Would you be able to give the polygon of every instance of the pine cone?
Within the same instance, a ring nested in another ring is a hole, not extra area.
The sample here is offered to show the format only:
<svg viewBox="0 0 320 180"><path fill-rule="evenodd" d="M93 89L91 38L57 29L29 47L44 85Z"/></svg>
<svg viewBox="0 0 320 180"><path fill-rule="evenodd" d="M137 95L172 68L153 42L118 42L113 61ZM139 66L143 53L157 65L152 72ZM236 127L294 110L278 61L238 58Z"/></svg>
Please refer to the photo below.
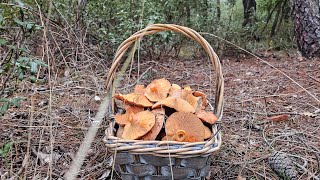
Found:
<svg viewBox="0 0 320 180"><path fill-rule="evenodd" d="M293 180L297 179L298 173L294 165L291 160L287 155L286 153L280 152L275 152L269 157L268 162L273 171L277 173L276 174L286 180Z"/></svg>

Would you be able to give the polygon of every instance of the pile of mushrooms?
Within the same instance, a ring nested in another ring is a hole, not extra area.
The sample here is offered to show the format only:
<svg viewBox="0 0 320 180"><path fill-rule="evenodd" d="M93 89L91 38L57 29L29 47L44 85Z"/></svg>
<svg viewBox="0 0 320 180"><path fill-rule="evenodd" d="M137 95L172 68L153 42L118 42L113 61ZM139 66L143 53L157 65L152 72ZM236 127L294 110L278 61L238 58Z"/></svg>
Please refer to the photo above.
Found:
<svg viewBox="0 0 320 180"><path fill-rule="evenodd" d="M199 91L193 91L189 86L182 88L176 84L172 84L167 80L163 78L154 80L146 87L143 85L136 85L133 93L124 95L119 93L114 95L115 99L120 100L124 113L116 114L114 118L118 126L116 134L117 137L128 140L143 140L147 141L158 140L168 141L189 142L198 142L206 140L212 136L212 132L209 127L217 121L216 115L206 109L208 103L205 94Z"/></svg>

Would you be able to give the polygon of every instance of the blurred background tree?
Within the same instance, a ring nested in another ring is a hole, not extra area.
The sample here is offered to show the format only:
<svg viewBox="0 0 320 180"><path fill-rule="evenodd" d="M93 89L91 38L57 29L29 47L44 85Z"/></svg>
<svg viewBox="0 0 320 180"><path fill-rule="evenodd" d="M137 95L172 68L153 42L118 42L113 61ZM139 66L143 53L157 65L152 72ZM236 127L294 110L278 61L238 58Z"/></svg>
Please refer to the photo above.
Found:
<svg viewBox="0 0 320 180"><path fill-rule="evenodd" d="M8 45L12 45L18 41L14 36L18 33L17 25L20 26L23 42L30 42L38 36L37 32L41 24L39 17L41 13L51 25L46 28L53 31L58 28L64 28L64 31L75 36L74 38L88 46L97 48L100 56L106 59L113 54L120 43L131 34L152 23L172 23L187 26L201 32L211 33L247 49L252 52L263 50L284 50L298 47L302 54L308 57L319 55L319 0L296 1L284 0L202 0L198 1L186 0L133 0L129 1L121 0L116 1L94 0L57 0L53 1L43 0L7 0L1 2L0 17L1 52L9 52ZM151 57L171 54L178 55L182 46L191 43L183 38L170 32L163 32L150 37L146 37L141 46L141 55ZM217 39L207 37L212 46L223 54L227 51L234 48ZM32 55L39 54L37 47L23 43ZM77 53L77 60L82 53ZM1 59L2 64L8 60ZM1 68L0 73L5 71ZM80 44L75 44L76 48Z"/></svg>
<svg viewBox="0 0 320 180"><path fill-rule="evenodd" d="M319 0L307 0L303 1L295 0L294 3L294 18L295 32L299 49L303 55L307 57L316 56L320 57L320 4Z"/></svg>

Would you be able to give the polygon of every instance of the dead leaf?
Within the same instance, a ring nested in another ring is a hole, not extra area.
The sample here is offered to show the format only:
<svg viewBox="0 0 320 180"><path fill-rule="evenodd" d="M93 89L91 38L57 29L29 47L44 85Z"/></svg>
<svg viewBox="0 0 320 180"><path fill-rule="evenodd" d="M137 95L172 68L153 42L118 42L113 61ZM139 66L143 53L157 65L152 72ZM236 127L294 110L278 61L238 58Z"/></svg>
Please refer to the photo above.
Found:
<svg viewBox="0 0 320 180"><path fill-rule="evenodd" d="M289 117L289 115L287 114L283 114L281 115L280 115L269 117L266 119L273 121L274 122L278 122L287 121Z"/></svg>
<svg viewBox="0 0 320 180"><path fill-rule="evenodd" d="M238 175L237 178L237 180L246 180L246 178L245 178L240 175Z"/></svg>
<svg viewBox="0 0 320 180"><path fill-rule="evenodd" d="M54 162L54 163L59 160L62 155L59 154L55 152L52 153L52 157L51 154L47 153L39 152L34 149L32 149L33 153L38 157L36 158L39 158L41 162L41 164L44 164Z"/></svg>

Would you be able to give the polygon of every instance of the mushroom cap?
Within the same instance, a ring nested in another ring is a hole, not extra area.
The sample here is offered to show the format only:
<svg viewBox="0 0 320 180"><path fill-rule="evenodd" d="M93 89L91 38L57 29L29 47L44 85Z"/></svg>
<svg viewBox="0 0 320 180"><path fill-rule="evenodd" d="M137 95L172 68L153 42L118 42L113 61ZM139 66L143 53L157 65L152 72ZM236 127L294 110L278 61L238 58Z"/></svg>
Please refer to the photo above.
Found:
<svg viewBox="0 0 320 180"><path fill-rule="evenodd" d="M152 111L155 115L162 114L160 115L165 115L165 109L164 109L160 107L160 108L153 109Z"/></svg>
<svg viewBox="0 0 320 180"><path fill-rule="evenodd" d="M177 84L172 84L170 90L173 90L171 89L176 90L181 90L181 86Z"/></svg>
<svg viewBox="0 0 320 180"><path fill-rule="evenodd" d="M117 124L120 124L118 125L122 126L126 125L129 121L130 116L134 115L135 114L144 110L144 108L142 107L126 105L125 103L124 107L126 111L124 114L116 114L114 118Z"/></svg>
<svg viewBox="0 0 320 180"><path fill-rule="evenodd" d="M180 86L176 84L172 84L170 89L169 92L169 96L167 97L181 97L181 87Z"/></svg>
<svg viewBox="0 0 320 180"><path fill-rule="evenodd" d="M204 126L200 119L195 115L191 113L181 112L176 112L169 116L168 118L165 126L166 136L174 136L175 140L179 140L184 139L183 141L188 142L197 142L202 141L204 140L205 132Z"/></svg>
<svg viewBox="0 0 320 180"><path fill-rule="evenodd" d="M153 107L151 106L155 103L150 102L144 95L140 94L132 93L125 95L123 95L119 93L120 94L115 94L114 97L115 98L123 101L130 104L138 106L147 107Z"/></svg>
<svg viewBox="0 0 320 180"><path fill-rule="evenodd" d="M201 97L197 97L192 94L192 91L187 90L183 89L182 91L181 89L181 98L185 100L197 111L201 109L202 105Z"/></svg>
<svg viewBox="0 0 320 180"><path fill-rule="evenodd" d="M175 139L173 137L169 136L165 136L160 140L163 141L175 141Z"/></svg>
<svg viewBox="0 0 320 180"><path fill-rule="evenodd" d="M143 112L138 112L138 113L132 116L132 118L129 118L129 122L125 125L122 137L124 139L132 140L137 139L149 132L151 130L155 123L155 116L152 112L148 111L141 111Z"/></svg>
<svg viewBox="0 0 320 180"><path fill-rule="evenodd" d="M211 137L212 133L210 129L211 128L209 128L206 126L204 126L205 130L205 134L204 139L207 139Z"/></svg>
<svg viewBox="0 0 320 180"><path fill-rule="evenodd" d="M206 95L202 92L198 91L194 91L193 94L193 95L197 97L201 97L202 101L202 105L201 109L205 109L206 106L208 106L208 102L206 98Z"/></svg>
<svg viewBox="0 0 320 180"><path fill-rule="evenodd" d="M166 98L168 94L171 87L171 83L167 80L163 78L161 79L157 79L153 81L146 87L145 91L145 95L150 101L155 102L159 101Z"/></svg>
<svg viewBox="0 0 320 180"><path fill-rule="evenodd" d="M153 113L155 114L155 124L149 132L140 138L142 140L155 140L157 136L161 130L163 126L165 117L165 110L163 108L159 108L157 109L153 109L152 112Z"/></svg>
<svg viewBox="0 0 320 180"><path fill-rule="evenodd" d="M136 85L134 89L134 93L142 95L145 93L145 86L143 85L137 84L139 85Z"/></svg>
<svg viewBox="0 0 320 180"><path fill-rule="evenodd" d="M167 98L162 100L158 102L152 106L153 109L156 108L163 106L167 106L168 107L173 108L177 111L182 112L189 112L194 113L195 111L195 109L186 101L180 98L174 97L169 97Z"/></svg>
<svg viewBox="0 0 320 180"><path fill-rule="evenodd" d="M205 110L201 110L197 112L196 111L196 115L204 122L206 122L210 124L214 124L218 119L216 115L211 112L203 111Z"/></svg>
<svg viewBox="0 0 320 180"><path fill-rule="evenodd" d="M201 97L197 97L193 95L192 91L185 89L181 89L183 90L176 88L178 89L172 88L171 87L168 98L169 97L173 97L180 98L187 101L195 110L196 111L197 111L202 108L202 104Z"/></svg>
<svg viewBox="0 0 320 180"><path fill-rule="evenodd" d="M185 85L184 90L191 91L192 91L192 88L190 86L186 86Z"/></svg>
<svg viewBox="0 0 320 180"><path fill-rule="evenodd" d="M124 127L123 126L119 126L118 131L117 129L116 135L117 137L122 138L123 130L124 132Z"/></svg>
<svg viewBox="0 0 320 180"><path fill-rule="evenodd" d="M129 120L129 118L131 114L130 113L127 113L123 114L116 114L114 118L116 123L120 125L121 126L123 126L127 124Z"/></svg>

